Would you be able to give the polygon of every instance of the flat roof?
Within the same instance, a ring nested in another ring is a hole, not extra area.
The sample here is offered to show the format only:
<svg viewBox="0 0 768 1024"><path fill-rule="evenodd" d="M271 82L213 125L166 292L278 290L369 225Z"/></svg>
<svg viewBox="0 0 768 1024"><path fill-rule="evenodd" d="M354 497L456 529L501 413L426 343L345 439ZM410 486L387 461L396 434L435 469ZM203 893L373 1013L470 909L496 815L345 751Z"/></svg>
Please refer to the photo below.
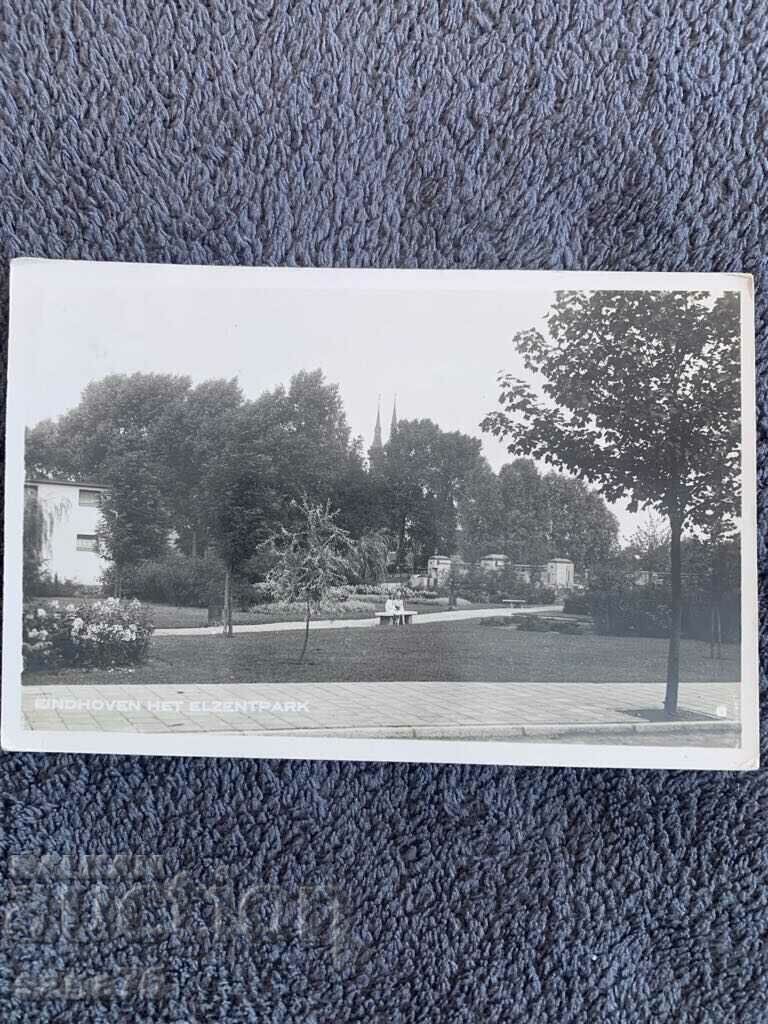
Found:
<svg viewBox="0 0 768 1024"><path fill-rule="evenodd" d="M25 486L30 485L50 485L65 486L106 490L110 488L110 485L86 481L76 481L58 480L38 478L25 479Z"/></svg>

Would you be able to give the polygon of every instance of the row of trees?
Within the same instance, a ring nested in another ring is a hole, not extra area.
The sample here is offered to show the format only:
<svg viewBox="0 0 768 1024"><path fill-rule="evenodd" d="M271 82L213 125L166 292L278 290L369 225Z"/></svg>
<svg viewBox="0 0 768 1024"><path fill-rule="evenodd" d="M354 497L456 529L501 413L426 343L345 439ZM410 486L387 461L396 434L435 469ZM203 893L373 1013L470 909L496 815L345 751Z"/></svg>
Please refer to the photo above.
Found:
<svg viewBox="0 0 768 1024"><path fill-rule="evenodd" d="M234 556L279 522L293 499L306 495L331 499L341 506L344 492L352 487L363 469L359 447L352 442L337 389L323 382L321 372L297 374L288 389L278 388L252 401L245 400L237 381L212 380L193 387L188 377L160 374L114 375L88 385L78 406L57 421L44 421L28 433L26 448L28 474L91 481L109 486L109 495L104 506L105 538L110 556L117 565L157 556L166 549L170 532L175 534L180 549L194 556L203 554L211 543Z"/></svg>
<svg viewBox="0 0 768 1024"><path fill-rule="evenodd" d="M447 432L428 419L400 420L388 443L367 463L361 441L352 437L337 387L316 371L299 373L288 384L246 401L236 381L212 380L193 387L189 378L162 374L114 375L88 385L78 406L57 421L44 421L27 433L27 472L32 476L92 481L109 487L103 510L103 545L117 572L143 561L163 556L172 535L177 548L195 558L212 548L233 572L247 563L264 574L270 566L263 556L265 541L277 531L297 529L297 510L304 501L338 510L337 526L348 533L375 575L383 545L399 568L422 568L432 553L459 553L470 562L493 550L508 554L514 562L539 563L557 555L572 557L579 569L597 565L616 544L616 522L604 503L582 483L553 473L542 475L531 460L518 459L495 475L482 455L480 441L459 432Z"/></svg>
<svg viewBox="0 0 768 1024"><path fill-rule="evenodd" d="M494 474L487 465L476 477L472 489L462 496L458 509L461 526L459 549L466 562L473 562L489 552L505 553L513 564L540 565L555 557L570 557L579 573L602 565L618 549L618 522L602 498L577 479L553 472L541 473L534 460L519 457Z"/></svg>

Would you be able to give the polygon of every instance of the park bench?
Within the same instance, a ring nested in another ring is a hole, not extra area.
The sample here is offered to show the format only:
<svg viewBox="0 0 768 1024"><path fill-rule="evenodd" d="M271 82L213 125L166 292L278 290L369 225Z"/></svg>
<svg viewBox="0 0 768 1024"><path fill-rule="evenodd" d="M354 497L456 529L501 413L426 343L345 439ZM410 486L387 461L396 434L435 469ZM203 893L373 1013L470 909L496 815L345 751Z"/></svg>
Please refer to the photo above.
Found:
<svg viewBox="0 0 768 1024"><path fill-rule="evenodd" d="M521 608L526 606L526 601L523 599L503 599L502 604L511 608Z"/></svg>
<svg viewBox="0 0 768 1024"><path fill-rule="evenodd" d="M391 613L383 611L376 613L379 619L379 624L382 625L391 624L393 619L397 617L402 618L405 624L408 625L412 624L413 619L418 615L418 612L406 610L400 613Z"/></svg>

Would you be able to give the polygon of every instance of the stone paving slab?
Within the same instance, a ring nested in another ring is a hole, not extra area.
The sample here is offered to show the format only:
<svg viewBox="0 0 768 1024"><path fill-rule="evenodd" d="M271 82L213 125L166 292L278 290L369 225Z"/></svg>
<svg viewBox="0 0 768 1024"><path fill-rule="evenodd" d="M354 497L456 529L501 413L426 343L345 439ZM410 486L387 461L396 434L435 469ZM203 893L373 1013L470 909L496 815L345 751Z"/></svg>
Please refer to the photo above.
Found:
<svg viewBox="0 0 768 1024"><path fill-rule="evenodd" d="M527 614L554 614L562 612L562 605L547 605L543 606L529 606L519 609L502 608L494 609L460 609L438 612L418 613L412 621L412 625L427 625L432 623L501 617L512 617ZM233 633L251 633L297 631L305 629L305 624L301 619L281 622L233 625ZM358 619L333 619L313 620L311 626L312 631L320 629L361 628L379 627L393 629L391 625L381 626L377 617ZM200 636L219 635L223 631L221 626L169 627L155 629L153 636Z"/></svg>
<svg viewBox="0 0 768 1024"><path fill-rule="evenodd" d="M431 738L510 738L584 729L608 728L635 733L649 725L631 712L662 707L664 684L602 683L526 683L406 682L344 683L229 684L136 686L123 684L22 687L22 708L25 727L34 730L175 733L305 735ZM681 683L680 710L711 717L711 721L676 722L673 727L714 733L737 729L740 718L740 686L736 683L703 683ZM663 729L668 723L649 723Z"/></svg>

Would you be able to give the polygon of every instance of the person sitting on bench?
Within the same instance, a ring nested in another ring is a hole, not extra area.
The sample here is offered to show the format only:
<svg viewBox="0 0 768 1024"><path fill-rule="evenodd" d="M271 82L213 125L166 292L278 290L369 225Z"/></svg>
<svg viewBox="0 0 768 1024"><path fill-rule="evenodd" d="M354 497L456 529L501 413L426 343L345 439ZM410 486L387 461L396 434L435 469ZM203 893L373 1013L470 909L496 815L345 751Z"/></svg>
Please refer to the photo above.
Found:
<svg viewBox="0 0 768 1024"><path fill-rule="evenodd" d="M391 616L391 625L397 625L397 617L396 602L390 594L385 601L385 613L387 616Z"/></svg>
<svg viewBox="0 0 768 1024"><path fill-rule="evenodd" d="M402 591L398 591L396 598L393 603L394 607L395 620L394 620L397 625L403 625L405 621L404 616L404 611L405 613Z"/></svg>

